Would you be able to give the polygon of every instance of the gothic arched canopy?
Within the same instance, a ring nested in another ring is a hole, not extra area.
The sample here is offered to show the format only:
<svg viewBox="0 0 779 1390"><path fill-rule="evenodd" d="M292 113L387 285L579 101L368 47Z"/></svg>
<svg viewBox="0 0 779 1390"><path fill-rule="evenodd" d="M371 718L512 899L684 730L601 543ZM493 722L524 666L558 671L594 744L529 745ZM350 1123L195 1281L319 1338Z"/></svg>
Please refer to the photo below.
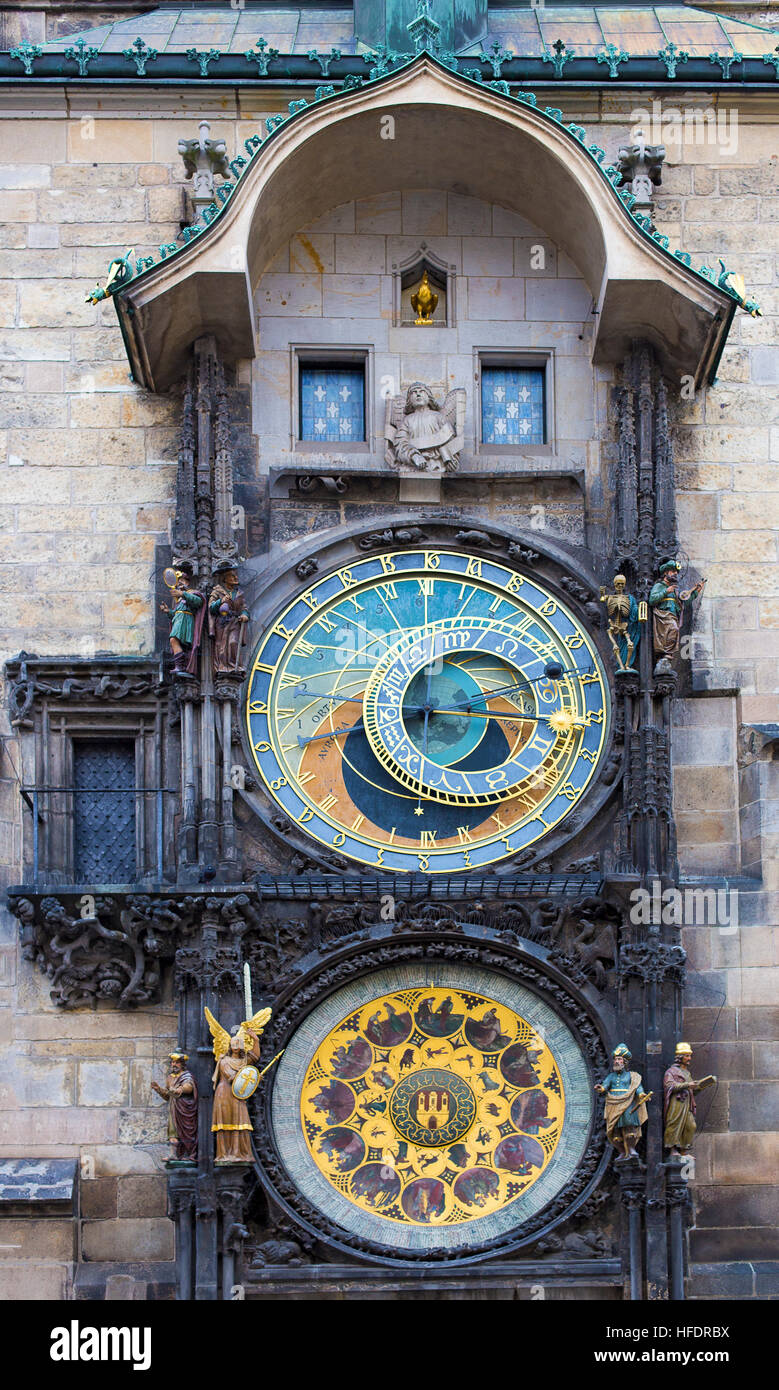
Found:
<svg viewBox="0 0 779 1390"><path fill-rule="evenodd" d="M702 380L713 374L736 305L732 297L669 253L637 223L582 140L543 110L463 78L424 54L410 64L370 84L332 94L297 111L274 131L245 170L221 213L201 235L134 278L115 296L136 378L153 390L164 389L181 374L189 347L200 336L213 333L223 356L236 360L254 357L257 325L252 291L279 248L301 227L343 202L392 190L435 187L496 202L533 220L579 267L593 298L595 361L621 360L633 338L652 342L667 370Z"/></svg>

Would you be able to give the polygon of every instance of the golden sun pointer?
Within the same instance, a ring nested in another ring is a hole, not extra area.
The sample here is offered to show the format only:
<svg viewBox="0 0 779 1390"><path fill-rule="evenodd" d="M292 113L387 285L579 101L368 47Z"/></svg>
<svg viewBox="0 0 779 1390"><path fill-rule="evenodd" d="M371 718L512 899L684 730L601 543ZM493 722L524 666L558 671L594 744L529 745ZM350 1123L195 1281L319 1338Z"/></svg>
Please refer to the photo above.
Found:
<svg viewBox="0 0 779 1390"><path fill-rule="evenodd" d="M574 726L575 722L573 716L569 711L561 710L554 712L549 718L549 726L556 732L561 733L570 731Z"/></svg>

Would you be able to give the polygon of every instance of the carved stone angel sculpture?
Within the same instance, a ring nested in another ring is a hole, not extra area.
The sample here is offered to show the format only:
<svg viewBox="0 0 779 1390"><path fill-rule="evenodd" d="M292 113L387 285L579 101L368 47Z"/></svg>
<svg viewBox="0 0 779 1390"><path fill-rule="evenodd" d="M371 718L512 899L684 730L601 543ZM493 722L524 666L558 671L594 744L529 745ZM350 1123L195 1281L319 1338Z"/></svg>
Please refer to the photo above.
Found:
<svg viewBox="0 0 779 1390"><path fill-rule="evenodd" d="M426 383L416 382L409 386L404 400L403 395L388 398L385 428L386 449L385 459L389 466L401 471L437 474L456 471L464 441L465 405L465 388L456 388L449 392L440 406Z"/></svg>
<svg viewBox="0 0 779 1390"><path fill-rule="evenodd" d="M265 1008L244 1021L230 1034L218 1022L208 1008L204 1009L213 1040L213 1048L216 1064L213 1075L214 1095L212 1118L212 1131L216 1136L216 1164L252 1163L251 1135L252 1129L246 1101L235 1094L233 1084L243 1068L256 1064L260 1055L260 1037L271 1016L271 1009Z"/></svg>

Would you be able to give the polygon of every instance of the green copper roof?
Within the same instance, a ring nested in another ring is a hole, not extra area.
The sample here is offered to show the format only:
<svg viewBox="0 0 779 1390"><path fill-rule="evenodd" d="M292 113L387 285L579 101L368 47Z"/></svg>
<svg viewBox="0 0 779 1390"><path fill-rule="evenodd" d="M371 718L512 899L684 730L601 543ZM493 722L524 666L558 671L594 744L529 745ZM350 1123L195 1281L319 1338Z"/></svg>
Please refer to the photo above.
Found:
<svg viewBox="0 0 779 1390"><path fill-rule="evenodd" d="M560 39L579 57L593 57L613 43L633 57L653 56L670 43L693 58L738 53L745 57L758 57L775 47L776 30L681 5L646 7L587 7L550 5L537 8L498 8L490 10L485 34L480 42L459 50L463 56L475 56L497 42L510 54L520 57L540 57ZM166 8L65 36L42 46L42 54L61 53L81 40L100 54L124 52L138 37L162 56L215 48L224 54L243 54L261 36L282 55L305 55L311 50L340 49L343 55L366 52L366 46L356 39L352 9L265 8L261 9L198 8Z"/></svg>

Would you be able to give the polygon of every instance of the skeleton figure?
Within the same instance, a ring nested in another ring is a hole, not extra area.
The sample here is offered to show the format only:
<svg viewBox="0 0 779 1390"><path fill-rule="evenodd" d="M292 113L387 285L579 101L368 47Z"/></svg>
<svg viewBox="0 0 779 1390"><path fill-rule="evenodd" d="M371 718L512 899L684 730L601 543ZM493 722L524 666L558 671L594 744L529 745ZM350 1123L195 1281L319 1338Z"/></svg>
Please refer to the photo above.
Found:
<svg viewBox="0 0 779 1390"><path fill-rule="evenodd" d="M606 604L608 619L607 632L613 651L618 670L622 671L632 669L634 656L640 640L640 610L636 599L627 592L625 575L617 574L613 578L614 592L610 594L602 586L600 594L600 601Z"/></svg>

